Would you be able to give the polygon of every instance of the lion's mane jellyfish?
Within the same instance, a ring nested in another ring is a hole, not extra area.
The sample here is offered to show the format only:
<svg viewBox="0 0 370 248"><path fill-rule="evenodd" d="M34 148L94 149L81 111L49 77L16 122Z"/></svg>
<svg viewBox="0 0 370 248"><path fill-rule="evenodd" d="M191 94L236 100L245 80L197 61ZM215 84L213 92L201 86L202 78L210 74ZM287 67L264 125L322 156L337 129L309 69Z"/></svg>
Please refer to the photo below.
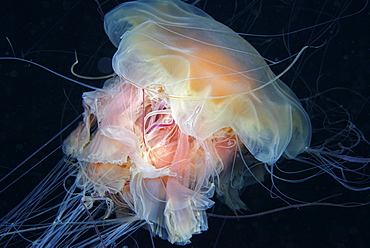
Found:
<svg viewBox="0 0 370 248"><path fill-rule="evenodd" d="M94 91L83 93L84 119L63 143L63 150L66 155L50 172L28 196L0 219L0 245L16 247L124 247L129 244L137 248L142 241L148 247L146 240L139 240L132 234L144 226L151 234L175 244L184 245L190 243L192 236L208 229L207 213L214 204L215 196L229 207L235 215L246 212L246 204L259 205L266 198L256 193L244 203L239 196L245 187L259 182L263 192L282 201L285 208L328 202L335 203L336 191L328 189L321 195L315 195L313 200L298 188L297 184L325 173L349 189L360 191L368 189L370 180L367 166L370 159L351 156L362 143L370 144L361 132L351 121L350 115L336 101L333 107L322 91L301 100L306 103L309 116L294 93L279 78L292 67L306 48L278 62L292 60L291 64L275 75L269 66L278 64L264 58L242 37L195 6L178 0L140 0L122 3L105 15L104 26L109 39L118 48L112 60L115 76L107 80L102 88L89 87ZM13 184L13 173L20 178L31 170L20 168L23 162L4 177L11 181L5 190ZM316 45L317 39L311 38L308 45ZM265 237L267 232L256 229L261 237ZM344 15L342 11L337 19L332 17L334 23ZM341 119L337 122L331 120L332 115ZM317 192L322 188L316 189L310 184L310 190ZM279 183L290 186L283 190ZM239 232L245 240L244 229ZM1 57L0 59L27 60ZM286 192L294 187L294 193ZM347 119L342 120L344 111ZM312 129L314 133L310 146ZM309 85L303 89L313 89ZM267 208L261 205L260 211Z"/></svg>
<svg viewBox="0 0 370 248"><path fill-rule="evenodd" d="M210 199L216 191L234 212L246 207L237 194L244 186L263 179L263 167L257 166L252 169L256 179L247 171L249 166L257 161L272 165L282 156L292 159L310 145L311 129L309 117L292 91L276 77L259 53L246 41L226 26L218 22L198 8L177 0L158 0L129 2L119 5L105 16L104 25L110 40L118 49L113 59L113 67L117 76L107 81L103 88L83 95L84 120L65 142L64 147L65 153L75 158L78 169L77 181L85 195L84 202L104 197L110 198L113 204L112 211L124 221L129 216L145 221L151 232L172 243L181 244L189 243L192 236L208 229L206 211L215 203ZM244 163L235 163L235 159L244 156Z"/></svg>

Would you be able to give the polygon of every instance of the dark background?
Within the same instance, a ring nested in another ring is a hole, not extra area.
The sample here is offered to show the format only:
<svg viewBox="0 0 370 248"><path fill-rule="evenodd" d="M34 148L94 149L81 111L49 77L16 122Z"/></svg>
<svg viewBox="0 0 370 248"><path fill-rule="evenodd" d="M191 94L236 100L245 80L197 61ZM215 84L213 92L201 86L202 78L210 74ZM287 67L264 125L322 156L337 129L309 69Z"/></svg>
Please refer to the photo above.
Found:
<svg viewBox="0 0 370 248"><path fill-rule="evenodd" d="M318 49L308 49L295 67L282 78L301 99L320 94L331 99L351 113L354 123L369 137L369 103L362 98L369 98L370 49L369 10L365 1L257 1L209 1L200 1L198 6L221 22L226 23L236 31L251 34L258 34L262 37L245 36L264 57L277 61L296 53L305 45L322 46ZM23 57L41 64L64 75L72 77L69 71L74 59L74 50L79 54L80 65L75 70L84 75L97 76L109 73L109 60L116 51L105 35L103 28L103 14L119 3L115 1L101 1L100 9L94 0L68 1L51 1L14 1L3 4L0 10L0 56L12 56ZM1 103L0 142L1 175L4 175L46 142L81 113L81 94L88 89L73 84L44 70L25 63L6 60L0 60ZM370 206L347 209L331 207L311 207L293 210L247 219L233 220L209 218L209 230L192 238L193 243L185 247L369 247ZM368 202L369 193L350 193L328 176L320 176L303 185L291 184L283 186L286 194L309 200L317 200L316 193L328 196L341 192L345 193L337 202L343 203L351 201ZM60 159L63 155L60 148L48 158L43 166L39 167L1 196L1 211L7 212L35 186ZM285 205L278 200L273 200L265 189L255 185L245 191L243 197L252 214ZM70 130L68 130L29 161L21 171L17 172L11 180L59 146ZM140 247L151 247L149 232L140 230L133 235ZM233 215L219 201L213 212L228 215ZM167 241L154 238L155 247L172 247ZM319 127L323 117L312 113L314 128ZM355 152L360 156L369 157L370 151L366 147ZM276 74L285 68L292 59L273 68ZM101 87L104 81L88 81L89 84ZM324 139L318 134L312 141L317 144ZM325 94L326 90L345 86L345 90L332 90ZM5 37L8 37L14 49L14 54L11 48ZM312 27L305 31L293 32L307 27ZM302 102L308 108L311 100ZM134 248L132 240L126 245ZM326 21L325 25L313 26ZM6 186L3 181L0 188Z"/></svg>

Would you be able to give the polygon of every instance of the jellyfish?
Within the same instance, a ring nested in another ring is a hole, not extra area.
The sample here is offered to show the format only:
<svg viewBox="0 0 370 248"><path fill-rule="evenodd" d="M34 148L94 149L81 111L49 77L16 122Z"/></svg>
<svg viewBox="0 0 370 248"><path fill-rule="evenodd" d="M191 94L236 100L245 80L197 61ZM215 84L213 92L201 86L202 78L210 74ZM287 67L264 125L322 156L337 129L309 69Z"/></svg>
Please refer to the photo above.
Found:
<svg viewBox="0 0 370 248"><path fill-rule="evenodd" d="M52 224L45 226L45 232L33 242L34 246L46 246L52 244L110 247L140 227L148 229L150 233L174 244L185 245L191 242L192 236L208 230L207 212L214 204L213 196L217 195L235 214L245 210L246 206L239 196L240 191L246 186L261 182L280 159L298 160L299 154L320 152L320 159L325 152L310 148L312 130L310 118L291 89L279 79L283 73L275 75L266 61L245 39L198 8L178 0L163 0L147 1L139 0L119 5L104 17L104 26L109 39L118 48L112 60L116 76L106 81L103 87L83 94L83 120L64 142L63 150L67 157L65 170L74 180L61 204ZM85 238L81 230L86 227L96 229L96 236Z"/></svg>
<svg viewBox="0 0 370 248"><path fill-rule="evenodd" d="M101 196L108 194L115 195L113 202L127 205L128 210L147 223L151 232L170 242L183 245L189 243L192 236L208 229L206 211L215 203L210 199L216 191L224 197L227 204L236 211L245 207L235 192L249 183L238 169L229 168L236 153L242 149L262 163L273 164L283 155L288 158L293 158L309 146L311 135L311 130L309 117L292 91L278 79L257 51L245 40L197 8L180 1L167 0L162 1L138 1L121 4L105 16L104 25L109 38L119 48L113 58L113 67L117 76L107 81L102 89L83 94L84 120L65 142L64 152L77 159L77 165L80 169L77 179L84 189L91 189L88 195ZM232 190L227 186L237 182ZM94 132L89 131L96 125Z"/></svg>

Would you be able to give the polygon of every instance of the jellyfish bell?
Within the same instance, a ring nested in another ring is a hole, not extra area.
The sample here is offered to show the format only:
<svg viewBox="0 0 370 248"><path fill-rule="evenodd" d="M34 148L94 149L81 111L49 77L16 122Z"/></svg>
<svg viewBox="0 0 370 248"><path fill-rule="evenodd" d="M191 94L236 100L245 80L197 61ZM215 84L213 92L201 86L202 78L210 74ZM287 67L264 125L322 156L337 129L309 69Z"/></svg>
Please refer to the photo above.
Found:
<svg viewBox="0 0 370 248"><path fill-rule="evenodd" d="M208 223L205 213L213 204L215 191L234 212L250 207L252 201L261 195L254 195L243 202L238 195L243 187L264 179L265 169L275 168L275 162L280 158L295 158L291 164L295 168L298 154L313 152L309 146L311 135L310 121L306 112L290 89L271 70L259 53L231 30L215 21L208 15L193 6L177 1L138 1L119 6L106 16L105 25L111 40L118 48L113 63L118 76L107 81L102 89L83 94L84 115L83 121L64 143L64 151L69 157L64 159L49 178L60 178L58 185L66 188L67 194L62 203L48 210L53 215L38 222L45 211L40 190L36 197L30 198L1 226L1 237L9 238L17 246L13 236L25 237L34 246L106 247L124 244L133 232L142 226L164 239L177 244L186 244L192 236L206 230ZM46 181L42 189L53 199L53 184ZM243 243L250 229L243 227ZM260 227L258 235L266 236ZM110 16L114 25L107 21ZM274 225L273 220L265 226ZM248 237L253 243L253 234ZM200 238L209 233L204 231ZM36 209L35 202L41 206ZM269 171L273 177L276 173Z"/></svg>
<svg viewBox="0 0 370 248"><path fill-rule="evenodd" d="M311 130L309 118L293 92L275 76L259 53L246 41L230 29L217 21L194 6L178 1L138 2L123 3L105 16L105 29L113 44L117 44L117 37L121 39L116 53L113 59L113 66L117 74L140 87L155 87L168 95L174 119L181 131L198 139L205 139L222 128L232 127L252 154L260 161L272 164L285 152L287 156L294 157L308 147L310 142ZM156 13L155 18L146 17L150 11ZM142 67L148 68L143 72ZM267 144L266 140L272 141Z"/></svg>

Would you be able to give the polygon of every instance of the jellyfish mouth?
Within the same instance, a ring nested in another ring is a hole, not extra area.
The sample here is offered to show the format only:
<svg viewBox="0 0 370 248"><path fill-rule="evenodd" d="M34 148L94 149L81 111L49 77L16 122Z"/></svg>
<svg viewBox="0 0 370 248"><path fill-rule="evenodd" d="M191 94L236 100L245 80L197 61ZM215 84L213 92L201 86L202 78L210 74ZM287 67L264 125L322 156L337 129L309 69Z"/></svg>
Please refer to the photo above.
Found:
<svg viewBox="0 0 370 248"><path fill-rule="evenodd" d="M65 142L65 151L74 151L71 155L76 157L81 168L77 179L82 188L90 195L110 198L115 204L116 216L124 221L126 217L134 215L138 218L146 221L150 230L164 239L168 239L171 243L184 244L188 243L192 235L208 229L207 218L205 211L215 204L210 198L214 196L215 186L214 182L222 170L231 163L240 142L232 128L223 128L216 132L209 138L202 140L184 133L174 119L168 99L136 87L117 77L113 83L98 91L85 93L84 98L85 113L84 120Z"/></svg>

